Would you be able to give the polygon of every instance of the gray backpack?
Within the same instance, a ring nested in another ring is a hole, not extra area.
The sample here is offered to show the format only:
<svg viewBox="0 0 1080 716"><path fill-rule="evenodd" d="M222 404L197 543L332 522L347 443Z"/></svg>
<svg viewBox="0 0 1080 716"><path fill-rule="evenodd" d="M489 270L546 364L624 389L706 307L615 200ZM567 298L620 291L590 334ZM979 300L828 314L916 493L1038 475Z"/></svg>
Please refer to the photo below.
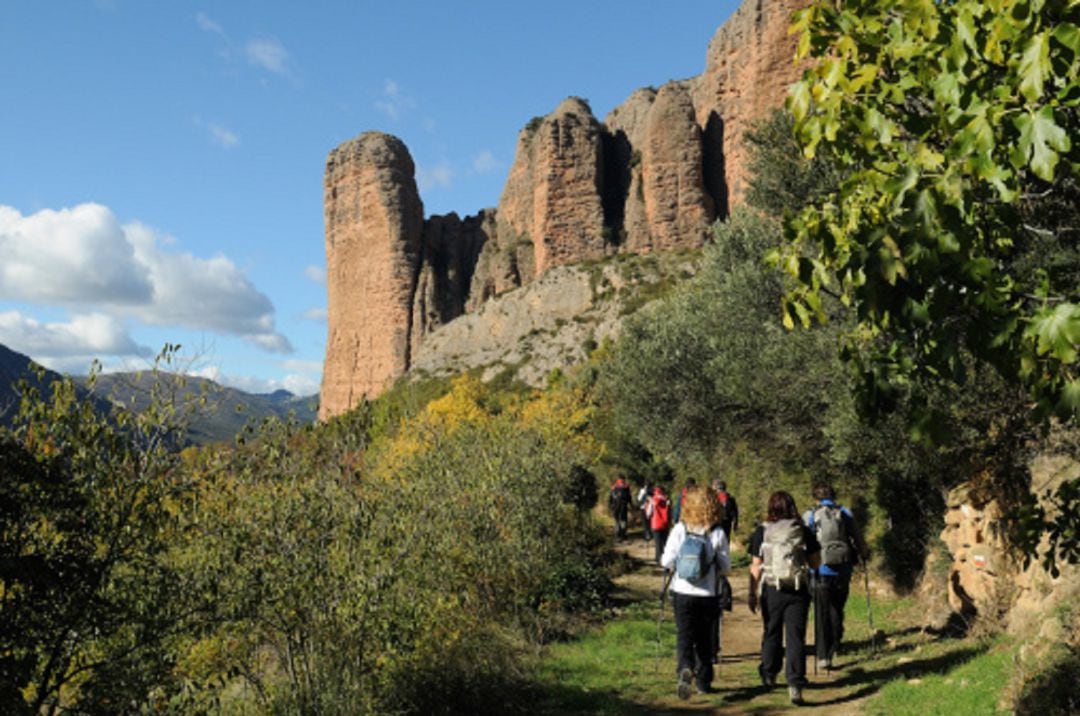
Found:
<svg viewBox="0 0 1080 716"><path fill-rule="evenodd" d="M804 536L804 527L798 519L785 519L770 523L766 523L762 548L762 585L769 584L776 588L799 589L808 582L809 573Z"/></svg>
<svg viewBox="0 0 1080 716"><path fill-rule="evenodd" d="M847 564L850 558L850 548L848 531L846 527L841 508L834 505L821 505L812 512L813 523L822 551L822 563L831 567L835 567Z"/></svg>

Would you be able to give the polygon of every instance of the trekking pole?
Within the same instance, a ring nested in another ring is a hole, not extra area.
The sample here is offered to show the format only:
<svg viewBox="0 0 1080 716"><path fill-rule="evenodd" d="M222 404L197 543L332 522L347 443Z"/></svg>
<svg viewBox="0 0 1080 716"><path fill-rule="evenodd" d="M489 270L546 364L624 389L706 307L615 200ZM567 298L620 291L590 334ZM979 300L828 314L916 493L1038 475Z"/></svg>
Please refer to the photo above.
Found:
<svg viewBox="0 0 1080 716"><path fill-rule="evenodd" d="M876 632L873 625L871 599L870 593L869 574L868 565L864 563L864 582L866 595L868 626L870 631L871 653L871 657L876 654Z"/></svg>
<svg viewBox="0 0 1080 716"><path fill-rule="evenodd" d="M813 659L814 669L814 676L818 677L818 664L817 653L821 652L820 645L820 641L823 630L821 623L821 610L819 592L819 577L811 571L810 584L812 597L814 621L814 638L815 638Z"/></svg>

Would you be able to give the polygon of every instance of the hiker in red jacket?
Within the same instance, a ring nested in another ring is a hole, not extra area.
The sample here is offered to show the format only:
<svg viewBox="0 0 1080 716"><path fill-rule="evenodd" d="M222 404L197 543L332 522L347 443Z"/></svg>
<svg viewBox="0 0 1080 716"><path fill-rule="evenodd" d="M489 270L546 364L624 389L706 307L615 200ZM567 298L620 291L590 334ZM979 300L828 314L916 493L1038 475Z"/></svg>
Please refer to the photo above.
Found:
<svg viewBox="0 0 1080 716"><path fill-rule="evenodd" d="M660 485L656 485L652 497L649 502L650 527L654 535L656 542L655 560L659 563L664 550L671 524L670 513L670 501L664 493Z"/></svg>

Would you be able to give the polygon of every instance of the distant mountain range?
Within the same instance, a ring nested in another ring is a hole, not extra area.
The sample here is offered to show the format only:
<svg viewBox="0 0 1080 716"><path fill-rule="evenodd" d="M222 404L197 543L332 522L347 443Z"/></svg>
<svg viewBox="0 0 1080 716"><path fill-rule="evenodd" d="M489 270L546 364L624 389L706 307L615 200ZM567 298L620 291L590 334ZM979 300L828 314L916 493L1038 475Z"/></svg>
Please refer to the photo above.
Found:
<svg viewBox="0 0 1080 716"><path fill-rule="evenodd" d="M159 375L159 380L169 381L163 388L177 406L205 399L191 415L188 438L189 444L203 444L232 440L248 422L258 423L268 417L287 418L290 414L302 424L315 421L318 396L297 397L284 389L267 394L253 394L223 386L207 379L187 376L182 378L167 373ZM99 375L92 392L86 389L86 377L73 377L86 396L95 402L100 411L107 412L112 404L121 404L138 412L148 406L153 387L153 372L114 373ZM36 383L32 369L36 364L28 357L0 344L0 425L9 425L18 408L19 398L16 387L20 379L27 378ZM46 370L42 388L63 376Z"/></svg>

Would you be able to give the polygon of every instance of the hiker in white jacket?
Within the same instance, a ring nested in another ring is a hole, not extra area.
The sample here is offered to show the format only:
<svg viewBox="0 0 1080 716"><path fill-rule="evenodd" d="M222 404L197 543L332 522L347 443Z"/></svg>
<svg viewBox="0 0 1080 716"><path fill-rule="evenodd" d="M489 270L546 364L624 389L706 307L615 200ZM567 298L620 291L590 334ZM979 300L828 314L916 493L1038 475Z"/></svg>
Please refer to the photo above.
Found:
<svg viewBox="0 0 1080 716"><path fill-rule="evenodd" d="M707 489L695 487L686 492L680 521L671 531L661 559L661 566L674 572L670 586L677 630L677 692L680 698L688 699L694 684L700 693L712 692L713 666L713 634L721 615L719 600L721 579L730 569L729 542L720 524L723 516L719 503Z"/></svg>

